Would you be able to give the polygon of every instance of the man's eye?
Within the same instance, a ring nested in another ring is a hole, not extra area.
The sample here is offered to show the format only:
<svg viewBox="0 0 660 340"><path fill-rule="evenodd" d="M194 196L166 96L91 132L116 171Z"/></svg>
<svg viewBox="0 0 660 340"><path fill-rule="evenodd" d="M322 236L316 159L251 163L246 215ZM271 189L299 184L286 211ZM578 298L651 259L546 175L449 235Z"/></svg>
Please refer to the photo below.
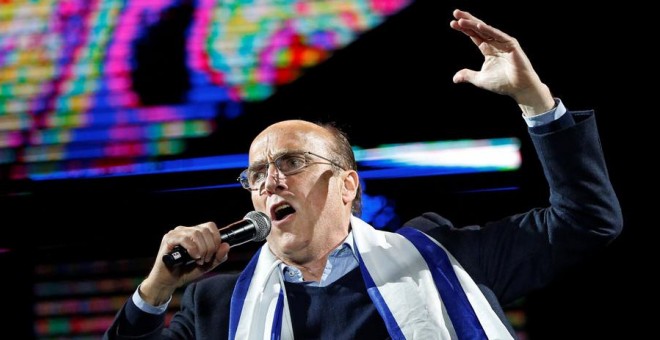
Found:
<svg viewBox="0 0 660 340"><path fill-rule="evenodd" d="M283 156L279 163L280 170L281 169L284 171L296 170L305 165L305 160L303 157L297 156Z"/></svg>
<svg viewBox="0 0 660 340"><path fill-rule="evenodd" d="M251 172L249 177L250 183L256 183L262 180L266 177L266 173L263 171L254 171L252 172Z"/></svg>

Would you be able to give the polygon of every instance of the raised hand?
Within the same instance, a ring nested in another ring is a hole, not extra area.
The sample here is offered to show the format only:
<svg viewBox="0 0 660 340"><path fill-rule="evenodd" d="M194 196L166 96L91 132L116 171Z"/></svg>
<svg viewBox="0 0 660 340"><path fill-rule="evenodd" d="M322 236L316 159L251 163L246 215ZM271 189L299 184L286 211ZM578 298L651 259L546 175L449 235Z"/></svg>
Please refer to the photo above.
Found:
<svg viewBox="0 0 660 340"><path fill-rule="evenodd" d="M519 43L516 39L496 28L487 24L470 13L456 9L453 13L455 19L450 22L450 27L469 36L484 56L484 61L481 70L477 71L465 68L458 71L453 78L454 83L470 83L480 88L496 93L510 96L516 101L527 116L531 116L548 111L554 106L554 100L548 87L541 81Z"/></svg>

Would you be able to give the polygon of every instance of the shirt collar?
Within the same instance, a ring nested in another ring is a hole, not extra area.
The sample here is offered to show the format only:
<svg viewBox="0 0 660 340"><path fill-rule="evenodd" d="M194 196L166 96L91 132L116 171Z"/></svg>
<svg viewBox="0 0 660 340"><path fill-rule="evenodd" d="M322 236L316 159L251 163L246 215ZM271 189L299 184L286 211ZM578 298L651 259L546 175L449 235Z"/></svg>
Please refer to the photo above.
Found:
<svg viewBox="0 0 660 340"><path fill-rule="evenodd" d="M333 262L333 260L342 257L347 256L349 252L356 262L358 261L357 255L355 254L354 245L354 239L352 229L347 236L341 244L336 247L333 251L331 251L328 257L328 261L324 269L324 276L326 276L329 269L329 263ZM283 262L280 265L280 269L286 281L291 282L303 282L303 278L302 273L299 269L293 266L289 266Z"/></svg>

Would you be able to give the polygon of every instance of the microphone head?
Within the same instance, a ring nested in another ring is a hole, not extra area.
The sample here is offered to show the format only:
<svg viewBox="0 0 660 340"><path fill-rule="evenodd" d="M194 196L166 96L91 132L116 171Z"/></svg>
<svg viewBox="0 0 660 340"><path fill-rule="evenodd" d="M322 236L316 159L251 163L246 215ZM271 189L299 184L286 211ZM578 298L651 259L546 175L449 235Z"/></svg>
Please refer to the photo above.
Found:
<svg viewBox="0 0 660 340"><path fill-rule="evenodd" d="M265 240L270 232L271 226L271 221L269 217L265 213L257 211L251 211L245 215L244 219L250 220L254 224L255 228L255 237L251 240L257 242Z"/></svg>

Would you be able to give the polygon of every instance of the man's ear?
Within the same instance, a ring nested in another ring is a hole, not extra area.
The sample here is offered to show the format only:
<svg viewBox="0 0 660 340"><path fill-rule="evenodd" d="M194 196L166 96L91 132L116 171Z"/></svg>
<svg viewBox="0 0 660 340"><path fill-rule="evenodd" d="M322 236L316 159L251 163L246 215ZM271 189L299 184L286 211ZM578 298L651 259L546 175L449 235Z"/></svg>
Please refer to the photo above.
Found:
<svg viewBox="0 0 660 340"><path fill-rule="evenodd" d="M359 185L359 177L357 172L353 170L347 170L343 175L342 197L344 204L351 202L354 200L357 194Z"/></svg>

